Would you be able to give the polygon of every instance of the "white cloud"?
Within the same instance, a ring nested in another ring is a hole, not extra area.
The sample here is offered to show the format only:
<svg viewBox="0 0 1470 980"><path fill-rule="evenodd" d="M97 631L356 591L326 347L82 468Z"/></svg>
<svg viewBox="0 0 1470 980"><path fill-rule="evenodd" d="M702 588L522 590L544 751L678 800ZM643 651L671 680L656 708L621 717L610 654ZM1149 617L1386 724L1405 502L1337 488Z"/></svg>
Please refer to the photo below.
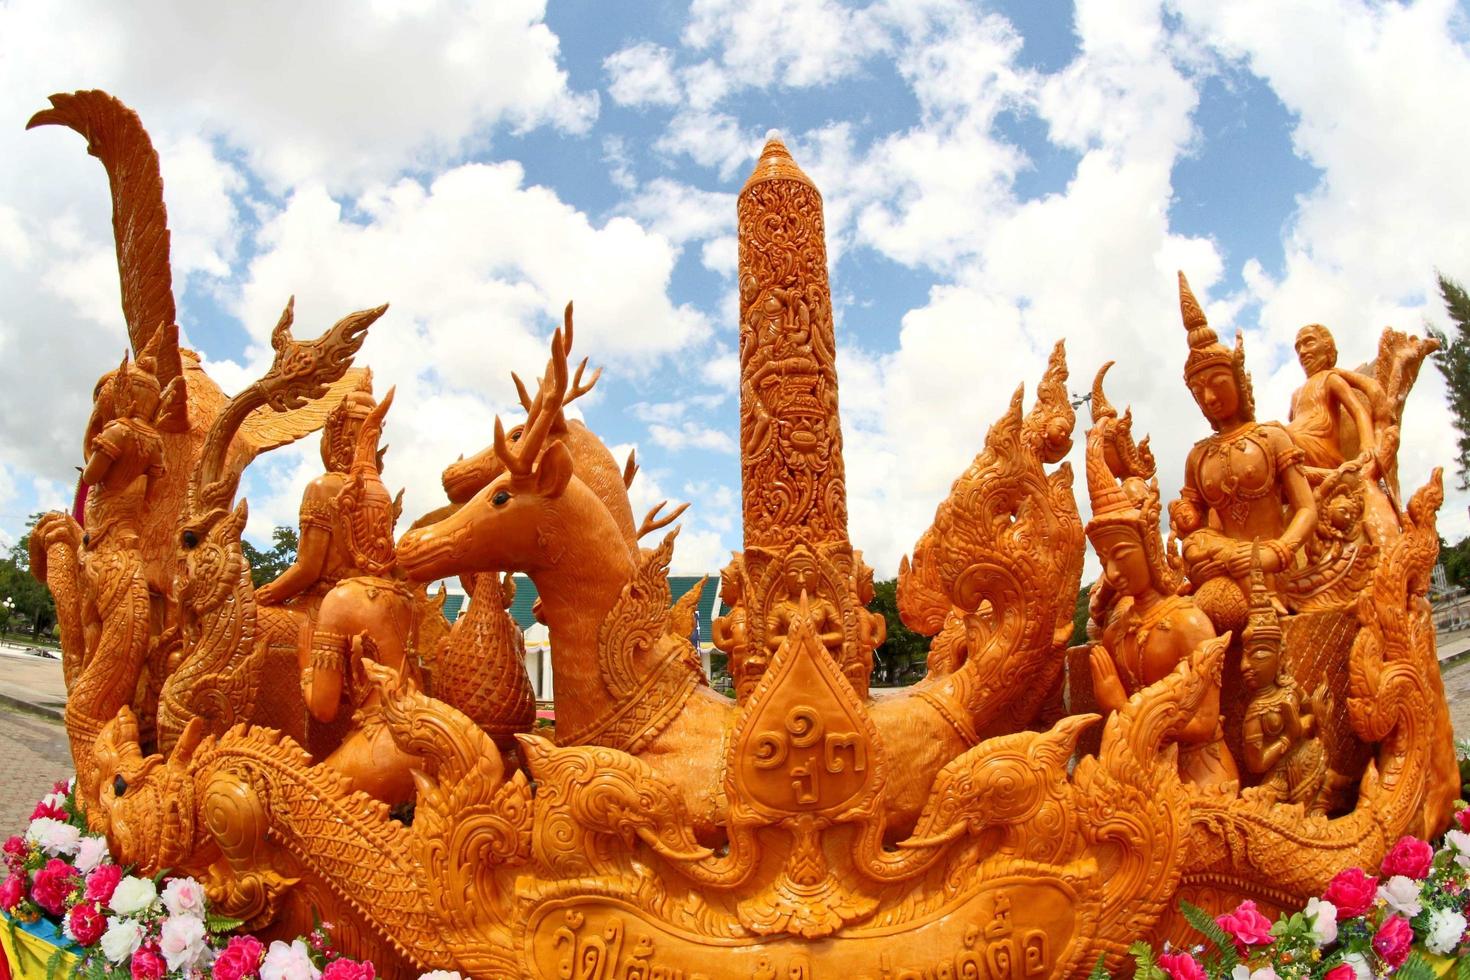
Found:
<svg viewBox="0 0 1470 980"><path fill-rule="evenodd" d="M306 180L322 180L335 189L350 189L411 167L426 167L454 160L498 123L522 129L547 124L583 133L597 115L597 95L573 93L559 64L559 41L543 23L544 0L512 0L491 4L422 3L411 6L371 5L351 12L278 0L248 5L122 5L94 2L55 4L30 0L0 10L0 35L27 40L11 46L5 101L31 110L46 94L87 85L107 88L129 101L159 133L212 132L244 151L252 169L278 189Z"/></svg>
<svg viewBox="0 0 1470 980"><path fill-rule="evenodd" d="M685 44L697 50L716 49L724 68L740 84L756 86L779 85L798 87L830 83L855 69L867 55L881 47L887 40L865 11L854 11L830 0L694 0L683 36Z"/></svg>
<svg viewBox="0 0 1470 980"><path fill-rule="evenodd" d="M385 439L393 444L383 476L390 486L406 486L406 517L426 512L442 502L438 474L460 452L474 452L490 442L495 411L519 416L510 370L533 384L545 366L548 336L568 299L576 299L574 357L633 372L649 369L659 357L702 339L709 327L697 312L670 304L666 293L676 253L667 240L620 216L598 227L543 187L524 187L522 168L514 163L464 165L442 174L427 187L409 180L371 188L346 211L320 188L302 188L264 225L256 239L260 248L232 305L255 339L251 355L257 373L268 360L267 336L285 296L296 291L298 336L313 336L344 313L391 299L391 309L373 328L358 361L373 366L378 393L399 386ZM311 465L271 462L273 478L255 483L262 528L293 512ZM511 229L535 229L535 234L507 233Z"/></svg>
<svg viewBox="0 0 1470 980"><path fill-rule="evenodd" d="M659 423L649 424L649 435L657 445L676 451L692 448L734 454L739 450L729 433L707 427L692 421L685 421L676 426Z"/></svg>
<svg viewBox="0 0 1470 980"><path fill-rule="evenodd" d="M668 49L650 42L644 42L619 50L605 59L603 65L610 78L609 91L615 101L621 104L634 106L651 105L671 105L677 103L682 95L673 71L673 55Z"/></svg>

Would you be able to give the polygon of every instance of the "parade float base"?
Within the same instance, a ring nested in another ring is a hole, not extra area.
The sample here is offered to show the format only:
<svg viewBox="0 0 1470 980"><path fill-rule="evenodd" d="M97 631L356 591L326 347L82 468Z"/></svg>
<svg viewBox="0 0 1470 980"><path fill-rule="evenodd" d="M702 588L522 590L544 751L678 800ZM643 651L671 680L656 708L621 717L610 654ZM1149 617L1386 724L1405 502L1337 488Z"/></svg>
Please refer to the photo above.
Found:
<svg viewBox="0 0 1470 980"><path fill-rule="evenodd" d="M46 980L74 975L79 962L76 946L59 931L54 924L44 919L29 923L16 920L0 911L0 943L4 949L4 960L0 962L0 980Z"/></svg>

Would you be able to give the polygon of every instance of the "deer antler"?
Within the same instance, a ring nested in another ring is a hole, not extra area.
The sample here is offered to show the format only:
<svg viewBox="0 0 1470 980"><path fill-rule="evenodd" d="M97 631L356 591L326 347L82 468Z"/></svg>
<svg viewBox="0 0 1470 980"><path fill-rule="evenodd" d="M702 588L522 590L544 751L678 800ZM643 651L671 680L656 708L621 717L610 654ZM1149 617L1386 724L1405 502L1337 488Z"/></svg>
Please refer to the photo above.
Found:
<svg viewBox="0 0 1470 980"><path fill-rule="evenodd" d="M521 437L512 445L507 439L502 421L496 417L494 437L494 451L509 472L521 476L529 475L549 433L560 416L560 409L568 387L567 347L563 333L560 327L553 336L551 357L537 394L528 409L527 420Z"/></svg>
<svg viewBox="0 0 1470 980"><path fill-rule="evenodd" d="M665 500L660 502L648 511L635 536L639 539L655 530L668 526L686 511L690 505L688 502L682 503L666 516L658 517L659 513L669 501Z"/></svg>
<svg viewBox="0 0 1470 980"><path fill-rule="evenodd" d="M639 469L636 459L636 449L630 451L623 470L623 481L625 489L629 489Z"/></svg>

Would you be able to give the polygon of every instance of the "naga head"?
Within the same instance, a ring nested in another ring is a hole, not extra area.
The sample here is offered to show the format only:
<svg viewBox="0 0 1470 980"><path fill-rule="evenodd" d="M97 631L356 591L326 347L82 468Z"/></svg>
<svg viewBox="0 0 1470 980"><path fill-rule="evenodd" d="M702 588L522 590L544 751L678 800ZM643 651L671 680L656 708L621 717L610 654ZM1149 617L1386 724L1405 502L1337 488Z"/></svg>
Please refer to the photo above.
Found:
<svg viewBox="0 0 1470 980"><path fill-rule="evenodd" d="M137 865L140 874L151 875L168 867L179 871L198 859L197 846L206 837L196 821L194 760L204 734L203 718L194 718L187 724L170 755L144 755L140 747L138 720L127 706L103 728L93 748L99 776L98 800L88 801L104 829L114 856L120 863Z"/></svg>

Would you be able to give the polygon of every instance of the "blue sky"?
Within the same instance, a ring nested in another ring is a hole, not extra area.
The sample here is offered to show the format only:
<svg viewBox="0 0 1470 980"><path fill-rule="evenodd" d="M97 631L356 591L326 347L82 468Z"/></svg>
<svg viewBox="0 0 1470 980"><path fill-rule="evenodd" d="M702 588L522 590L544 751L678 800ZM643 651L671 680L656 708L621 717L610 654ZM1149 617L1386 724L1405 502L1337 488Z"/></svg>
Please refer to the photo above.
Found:
<svg viewBox="0 0 1470 980"><path fill-rule="evenodd" d="M1032 387L1055 338L1067 337L1073 390L1084 391L1101 360L1117 358L1109 393L1153 433L1166 495L1178 489L1184 450L1207 431L1179 378L1184 352L1172 272L1185 269L1222 336L1244 330L1262 416L1280 416L1299 377L1289 340L1303 322L1328 322L1348 364L1371 358L1380 327L1442 321L1433 270L1470 279L1470 190L1458 171L1470 141L1470 67L1465 8L1447 1L1378 4L1337 0L1030 2L759 0L457 4L404 0L366 4L351 18L280 2L244 8L2 0L0 13L0 259L0 540L14 540L28 513L68 499L92 382L123 349L104 175L73 133L21 128L52 91L105 87L138 110L161 152L174 237L175 286L184 332L228 390L246 384L268 361L267 333L287 295L297 295L299 333L320 329L350 309L393 303L363 352L383 387L397 383L387 481L406 487L410 514L436 507L441 467L489 441L494 414L515 415L509 370L535 377L565 300L576 299L579 349L606 368L595 394L578 403L587 421L620 455L635 446L644 470L633 490L638 512L662 497L693 501L674 559L678 571L713 571L739 542L733 200L769 129L779 129L826 199L854 542L889 577L1019 382ZM253 538L291 522L317 453L311 441L257 463L246 482ZM1402 464L1405 484L1417 485L1453 448L1439 378L1427 369L1411 402ZM1464 495L1452 495L1441 520L1447 537L1470 532Z"/></svg>

